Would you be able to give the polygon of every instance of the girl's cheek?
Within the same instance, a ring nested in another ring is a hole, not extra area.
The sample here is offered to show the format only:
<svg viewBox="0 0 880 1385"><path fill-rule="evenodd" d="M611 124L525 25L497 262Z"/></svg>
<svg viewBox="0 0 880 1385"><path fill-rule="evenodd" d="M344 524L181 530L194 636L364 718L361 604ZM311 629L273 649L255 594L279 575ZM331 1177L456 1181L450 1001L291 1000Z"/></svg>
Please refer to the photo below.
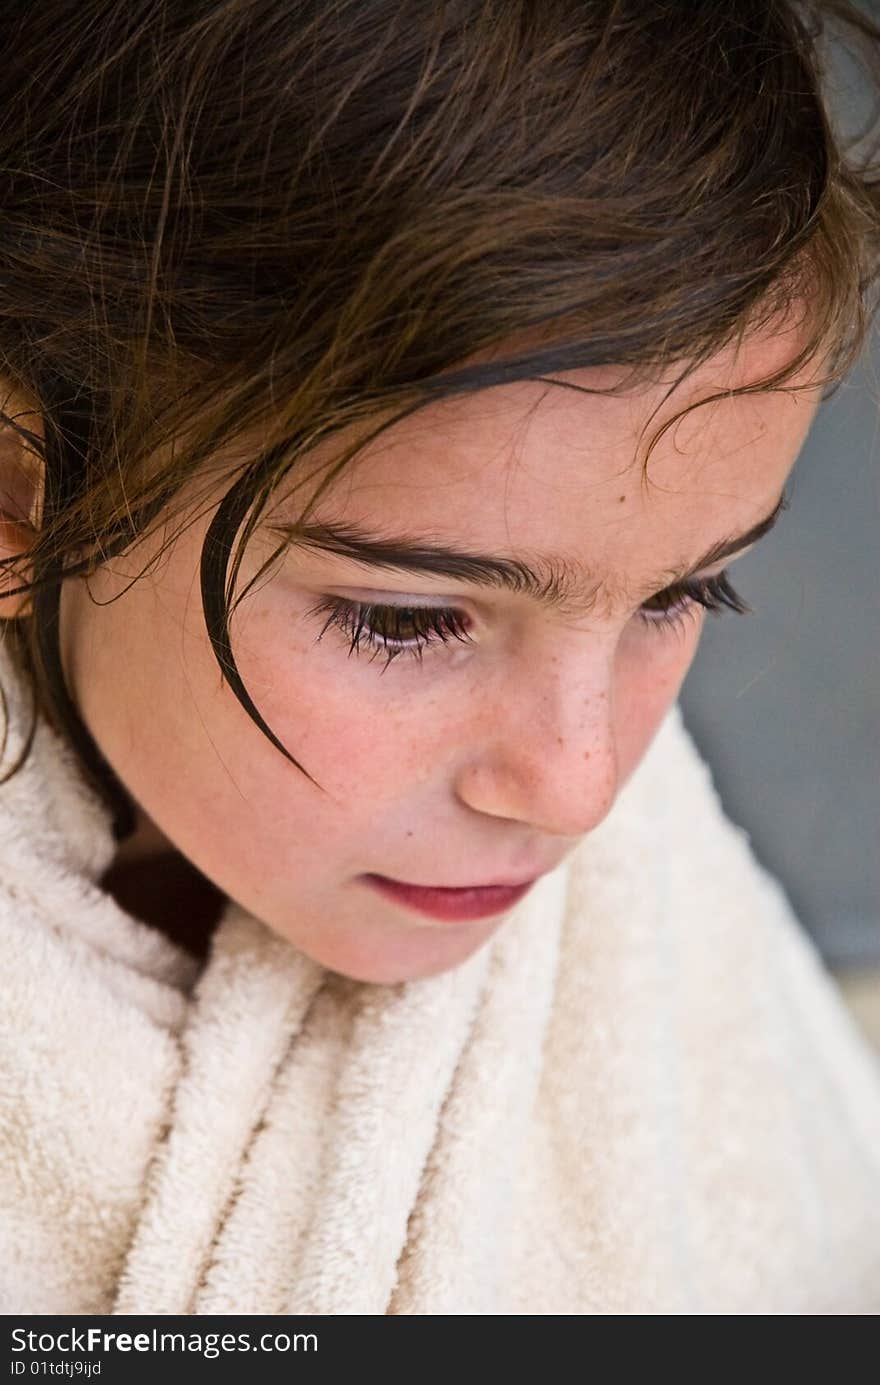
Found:
<svg viewBox="0 0 880 1385"><path fill-rule="evenodd" d="M330 795L331 801L349 805L376 803L394 793L395 786L424 774L432 759L426 751L436 728L423 702L379 676L376 663L370 673L344 652L286 650L283 659L278 651L264 648L260 656L252 642L248 652L237 650L237 662L244 681L262 717L287 750ZM287 773L277 751L269 750L273 765Z"/></svg>
<svg viewBox="0 0 880 1385"><path fill-rule="evenodd" d="M621 785L627 780L647 751L665 716L675 701L698 646L705 615L696 615L683 629L666 632L647 630L636 631L634 638L626 638L619 648L615 674L614 717L619 772Z"/></svg>

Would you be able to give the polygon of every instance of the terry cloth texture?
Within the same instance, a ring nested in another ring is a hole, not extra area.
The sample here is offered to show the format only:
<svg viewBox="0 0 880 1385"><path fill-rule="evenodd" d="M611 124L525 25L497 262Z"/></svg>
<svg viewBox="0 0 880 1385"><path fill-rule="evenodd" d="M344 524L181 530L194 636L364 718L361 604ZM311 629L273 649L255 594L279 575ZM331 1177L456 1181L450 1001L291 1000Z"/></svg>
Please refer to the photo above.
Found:
<svg viewBox="0 0 880 1385"><path fill-rule="evenodd" d="M109 813L82 778L72 753L42 720L29 761L0 791L0 1313L10 1314L876 1314L880 1308L880 1068L776 882L757 863L745 834L726 819L708 773L674 708L604 823L514 909L490 942L461 966L435 977L387 986L354 981L320 967L230 900L204 966L118 906L98 885L115 852ZM0 676L10 707L4 772L22 744L28 701L1 646Z"/></svg>

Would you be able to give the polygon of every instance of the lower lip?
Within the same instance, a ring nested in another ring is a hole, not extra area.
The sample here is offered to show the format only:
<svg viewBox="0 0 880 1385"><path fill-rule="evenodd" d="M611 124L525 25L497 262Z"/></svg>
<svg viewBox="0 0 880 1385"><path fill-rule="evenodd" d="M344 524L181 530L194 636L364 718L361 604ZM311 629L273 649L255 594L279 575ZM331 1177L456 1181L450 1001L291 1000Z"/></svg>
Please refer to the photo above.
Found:
<svg viewBox="0 0 880 1385"><path fill-rule="evenodd" d="M446 921L460 921L484 918L506 912L525 895L535 882L531 881L516 887L495 886L464 889L424 888L393 881L370 873L363 878L387 897L434 918Z"/></svg>

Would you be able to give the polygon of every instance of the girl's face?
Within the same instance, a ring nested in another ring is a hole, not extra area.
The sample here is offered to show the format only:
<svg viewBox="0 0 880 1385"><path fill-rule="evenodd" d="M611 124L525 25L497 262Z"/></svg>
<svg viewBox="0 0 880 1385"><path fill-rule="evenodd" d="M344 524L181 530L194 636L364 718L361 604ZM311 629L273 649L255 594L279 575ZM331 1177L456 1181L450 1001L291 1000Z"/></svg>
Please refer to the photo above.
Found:
<svg viewBox="0 0 880 1385"><path fill-rule="evenodd" d="M294 546L238 607L230 628L239 671L264 720L319 787L287 760L252 722L220 675L202 619L198 559L215 503L192 505L192 521L148 575L127 586L165 536L160 532L85 582L70 578L62 593L62 652L69 686L97 743L142 810L140 821L166 849L176 849L229 896L316 961L352 978L387 983L438 973L463 961L504 923L505 914L444 923L379 893L364 876L445 887L521 882L551 870L603 820L673 702L697 647L703 615L699 606L667 591L688 575L705 584L730 564L704 555L741 539L773 513L815 411L818 391L733 396L699 408L661 438L644 475L644 442L686 402L768 373L792 354L790 338L758 338L700 368L665 400L665 383L612 397L577 392L560 383L522 383L431 406L377 438L320 501L311 522L345 527L348 536L471 555L454 572L381 566L316 546ZM279 540L277 528L295 520L307 489L276 504L247 551L239 592ZM607 387L618 373L602 367L560 377L578 386ZM550 570L562 590L551 600Z"/></svg>

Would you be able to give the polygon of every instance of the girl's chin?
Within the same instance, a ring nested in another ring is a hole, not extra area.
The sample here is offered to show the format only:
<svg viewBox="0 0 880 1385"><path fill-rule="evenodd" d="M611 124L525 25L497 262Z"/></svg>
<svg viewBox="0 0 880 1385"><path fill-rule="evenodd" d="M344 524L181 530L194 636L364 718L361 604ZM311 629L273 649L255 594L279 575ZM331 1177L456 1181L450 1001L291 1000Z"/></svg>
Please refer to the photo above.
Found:
<svg viewBox="0 0 880 1385"><path fill-rule="evenodd" d="M487 942L504 921L495 918L451 926L414 924L392 942L386 937L371 944L363 934L321 955L311 955L322 965L349 979L372 984L391 985L423 979L443 973L462 963Z"/></svg>

